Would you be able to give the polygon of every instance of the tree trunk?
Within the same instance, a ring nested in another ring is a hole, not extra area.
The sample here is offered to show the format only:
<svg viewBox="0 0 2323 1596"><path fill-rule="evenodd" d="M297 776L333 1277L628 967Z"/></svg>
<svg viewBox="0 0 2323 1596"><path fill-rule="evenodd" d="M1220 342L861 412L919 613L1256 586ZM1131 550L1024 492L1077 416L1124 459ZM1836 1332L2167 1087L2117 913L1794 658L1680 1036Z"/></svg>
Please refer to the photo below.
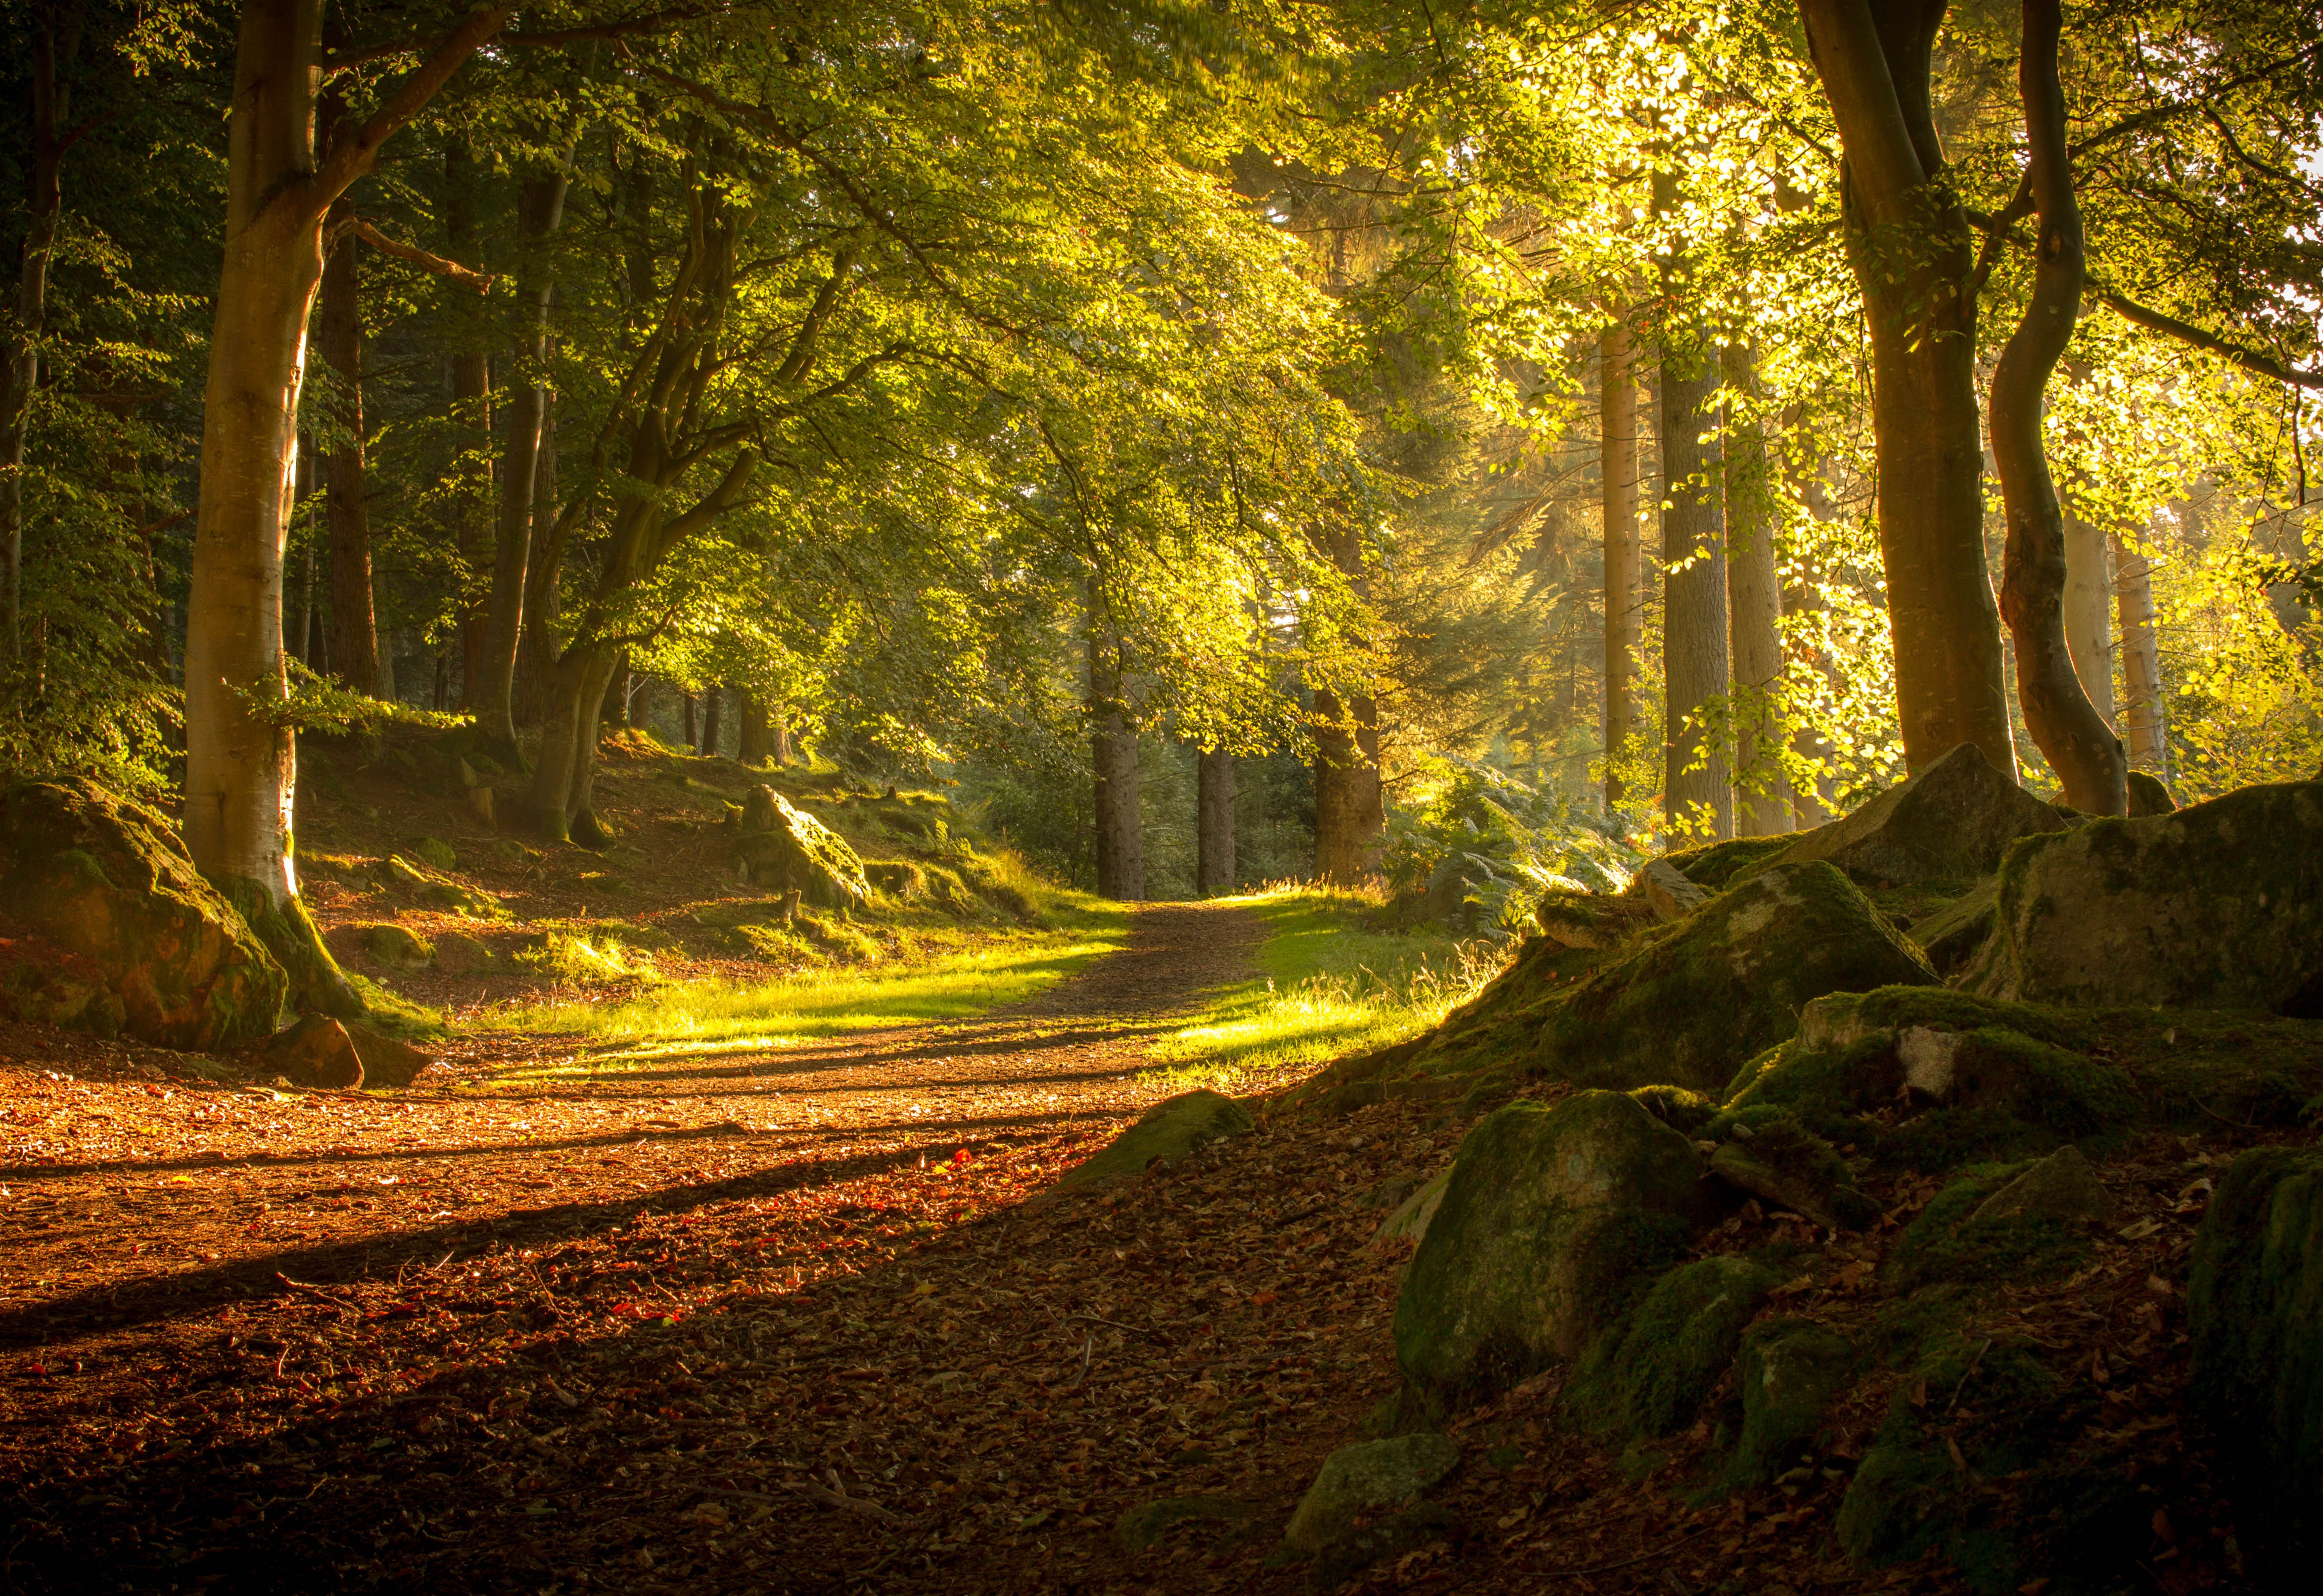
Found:
<svg viewBox="0 0 2323 1596"><path fill-rule="evenodd" d="M378 675L377 697L393 702L399 696L392 642L390 592L388 570L384 564L374 559L372 563L372 609L376 619L375 656Z"/></svg>
<svg viewBox="0 0 2323 1596"><path fill-rule="evenodd" d="M561 554L553 533L558 502L557 407L552 392L544 411L542 436L537 464L534 496L535 512L525 584L515 700L519 721L526 726L537 724L544 715L547 683L553 676L559 648L556 627L558 617Z"/></svg>
<svg viewBox="0 0 2323 1596"><path fill-rule="evenodd" d="M776 703L772 710L772 757L778 767L796 763L798 756L791 737L786 707Z"/></svg>
<svg viewBox="0 0 2323 1596"><path fill-rule="evenodd" d="M316 350L339 380L331 415L336 434L322 462L330 554L330 654L336 676L350 690L371 697L381 695L372 552L366 500L360 308L359 240L345 233L331 250L322 273L316 318ZM335 95L326 96L321 123L327 139L346 120Z"/></svg>
<svg viewBox="0 0 2323 1596"><path fill-rule="evenodd" d="M1102 619L1096 580L1089 579L1088 596L1088 709L1091 729L1097 889L1100 895L1122 901L1142 901L1144 895L1142 821L1137 738L1127 716L1122 684L1123 649Z"/></svg>
<svg viewBox="0 0 2323 1596"><path fill-rule="evenodd" d="M1781 693L1784 665L1780 630L1782 592L1774 538L1772 487L1762 430L1756 419L1730 427L1725 471L1732 714L1735 735L1736 835L1749 837L1775 835L1792 830L1792 810L1788 779L1780 762L1785 748ZM1730 346L1724 357L1730 392L1757 393L1755 359L1745 346Z"/></svg>
<svg viewBox="0 0 2323 1596"><path fill-rule="evenodd" d="M613 678L617 648L584 639L565 649L551 679L529 794L535 820L544 832L555 840L599 845L607 837L591 808L599 729L605 695Z"/></svg>
<svg viewBox="0 0 2323 1596"><path fill-rule="evenodd" d="M754 769L762 767L767 761L769 745L769 729L767 711L764 699L756 693L745 693L740 695L738 757L740 763Z"/></svg>
<svg viewBox="0 0 2323 1596"><path fill-rule="evenodd" d="M489 566L494 476L491 358L473 344L482 335L463 312L458 335L461 340L451 358L453 433L461 454L456 471L460 487L454 511L455 546L470 582L459 604L463 706L474 709L483 672L486 594L473 576ZM465 140L455 136L447 143L445 216L447 246L454 259L473 260L477 238L480 177Z"/></svg>
<svg viewBox="0 0 2323 1596"><path fill-rule="evenodd" d="M2121 716L2131 763L2135 767L2167 779L2168 765L2162 677L2158 652L2150 564L2144 555L2116 537L2113 545L2126 706Z"/></svg>
<svg viewBox="0 0 2323 1596"><path fill-rule="evenodd" d="M723 686L713 684L705 691L706 704L701 755L706 757L718 757L721 751L721 710L726 693Z"/></svg>
<svg viewBox="0 0 2323 1596"><path fill-rule="evenodd" d="M698 752L699 745L695 694L681 693L682 710L682 738L689 754Z"/></svg>
<svg viewBox="0 0 2323 1596"><path fill-rule="evenodd" d="M2116 715L2112 609L2113 588L2107 537L2098 527L2068 511L2064 525L2066 578L2062 605L2067 644L2076 674L2098 715L2110 726Z"/></svg>
<svg viewBox="0 0 2323 1596"><path fill-rule="evenodd" d="M2025 111L2032 192L2040 221L2034 289L2023 321L2001 353L1993 376L1989 420L1994 459L2003 491L2007 527L2000 608L2014 637L2019 702L2029 732L2061 780L2065 803L2087 814L2126 814L2127 761L2120 744L2084 692L2069 647L2063 602L2068 582L2065 518L2046 461L2041 429L2047 381L2071 335L2085 283L2083 229L2072 189L2063 100L2058 75L2060 0L2024 0L2019 79Z"/></svg>
<svg viewBox="0 0 2323 1596"><path fill-rule="evenodd" d="M225 245L210 347L187 641L185 840L195 864L232 899L285 966L308 1004L352 1014L363 1006L329 955L299 899L289 831L296 764L290 728L258 707L286 698L281 630L282 567L297 454L296 417L311 308L322 271L322 225L329 206L375 162L377 150L506 19L504 10L474 11L390 96L360 133L316 162L313 140L321 0L245 0L239 30L229 136Z"/></svg>
<svg viewBox="0 0 2323 1596"><path fill-rule="evenodd" d="M1234 754L1222 747L1200 751L1198 763L1198 850L1196 885L1198 895L1230 894L1236 885L1235 793L1237 778Z"/></svg>
<svg viewBox="0 0 2323 1596"><path fill-rule="evenodd" d="M1665 693L1665 813L1670 827L1703 839L1726 839L1733 834L1732 796L1725 728L1710 724L1716 701L1727 696L1730 684L1722 454L1712 399L1719 384L1714 366L1703 352L1677 346L1666 335L1661 365Z"/></svg>
<svg viewBox="0 0 2323 1596"><path fill-rule="evenodd" d="M483 742L512 764L517 760L513 696L547 399L545 366L547 356L549 310L554 287L545 252L561 220L569 178L570 161L561 161L554 172L527 177L520 189L518 304L525 321L516 358L500 478L500 493L491 584L487 602L480 691L472 702Z"/></svg>
<svg viewBox="0 0 2323 1596"><path fill-rule="evenodd" d="M1617 811L1625 797L1619 766L1634 729L1632 684L1642 639L1638 501L1638 405L1628 327L1619 321L1601 335L1601 487L1603 555L1604 659L1604 796L1607 812Z"/></svg>
<svg viewBox="0 0 2323 1596"><path fill-rule="evenodd" d="M26 232L21 244L14 320L0 364L0 607L5 607L5 641L10 662L22 661L23 478L26 464L30 421L39 381L41 337L44 329L47 279L55 246L60 206L60 170L65 147L60 130L69 110L69 85L60 79L60 68L76 54L82 23L78 9L68 7L61 23L50 7L33 30L31 71L31 166L28 173Z"/></svg>
<svg viewBox="0 0 2323 1596"><path fill-rule="evenodd" d="M632 676L626 648L617 658L602 706L600 724L625 728L628 701Z"/></svg>
<svg viewBox="0 0 2323 1596"><path fill-rule="evenodd" d="M1373 880L1380 874L1382 863L1385 821L1381 773L1376 700L1360 693L1342 697L1332 691L1317 690L1312 704L1317 752L1314 777L1316 812L1316 875L1318 879L1352 886ZM1319 546L1360 596L1365 594L1360 541L1351 527L1321 535Z"/></svg>
<svg viewBox="0 0 2323 1596"><path fill-rule="evenodd" d="M621 722L626 730L643 731L649 729L653 677L638 672L631 677L625 695Z"/></svg>
<svg viewBox="0 0 2323 1596"><path fill-rule="evenodd" d="M1947 176L1934 126L1931 92L1933 50L1946 0L1887 0L1875 12L1864 0L1800 0L1813 56L1841 133L1844 152L1842 208L1850 262L1864 298L1870 335L1878 518L1906 766L1916 771L1965 740L1977 743L1998 770L2015 774L1997 618L1983 551L1982 449L1976 388L1972 234Z"/></svg>

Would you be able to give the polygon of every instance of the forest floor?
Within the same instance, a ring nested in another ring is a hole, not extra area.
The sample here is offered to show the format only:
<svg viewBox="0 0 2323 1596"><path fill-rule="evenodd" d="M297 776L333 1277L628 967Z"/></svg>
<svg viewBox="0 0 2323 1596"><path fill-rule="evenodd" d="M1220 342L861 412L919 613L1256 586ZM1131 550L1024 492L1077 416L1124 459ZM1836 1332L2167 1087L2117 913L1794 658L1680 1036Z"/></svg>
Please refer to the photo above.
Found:
<svg viewBox="0 0 2323 1596"><path fill-rule="evenodd" d="M1230 904L1146 906L1131 918L1129 946L981 1018L828 1037L777 1050L574 1068L574 1037L479 1032L404 1094L296 1093L187 1080L140 1049L0 1028L0 1081L16 1152L0 1170L0 1589L39 1591L1296 1591L1308 1573L1264 1560L1319 1464L1396 1386L1389 1325L1400 1260L1366 1248L1386 1197L1442 1165L1466 1124L1405 1102L1324 1122L1283 1117L1110 1194L1043 1198L1055 1177L1183 1079L1147 1050L1247 977L1269 922ZM1687 1443L1630 1466L1551 1424L1556 1386L1545 1378L1459 1421L1464 1465L1439 1492L1449 1528L1360 1576L1362 1589L1598 1591L1955 1590L1958 1578L1924 1559L1866 1577L1826 1559L1837 1487L1820 1481L1686 1504ZM1210 1509L1132 1551L1114 1527L1125 1509L1199 1493Z"/></svg>

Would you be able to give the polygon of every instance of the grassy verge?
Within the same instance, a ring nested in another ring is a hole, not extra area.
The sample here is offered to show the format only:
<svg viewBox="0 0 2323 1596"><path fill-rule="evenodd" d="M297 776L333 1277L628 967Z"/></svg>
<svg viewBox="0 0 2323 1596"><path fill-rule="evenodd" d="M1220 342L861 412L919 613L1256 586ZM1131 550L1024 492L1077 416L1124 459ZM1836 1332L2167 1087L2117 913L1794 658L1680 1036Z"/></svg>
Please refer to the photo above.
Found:
<svg viewBox="0 0 2323 1596"><path fill-rule="evenodd" d="M666 983L615 1002L568 1002L511 1007L478 1018L477 1028L575 1037L582 1044L579 1057L556 1066L502 1072L494 1080L532 1083L642 1065L778 1049L831 1036L899 1025L964 1020L1033 995L1127 945L1130 915L1125 908L1093 898L1057 894L1044 906L1050 928L996 932L974 946L860 966L813 970L754 984L715 979Z"/></svg>
<svg viewBox="0 0 2323 1596"><path fill-rule="evenodd" d="M1148 1051L1180 1090L1201 1087L1245 1094L1280 1085L1328 1060L1391 1044L1428 1029L1501 969L1506 956L1483 941L1460 941L1441 925L1429 924L1401 932L1372 929L1364 921L1377 901L1361 894L1307 885L1272 888L1236 902L1266 922L1269 934L1256 955L1257 973L1250 981L1219 994L1201 1015L1160 1040Z"/></svg>

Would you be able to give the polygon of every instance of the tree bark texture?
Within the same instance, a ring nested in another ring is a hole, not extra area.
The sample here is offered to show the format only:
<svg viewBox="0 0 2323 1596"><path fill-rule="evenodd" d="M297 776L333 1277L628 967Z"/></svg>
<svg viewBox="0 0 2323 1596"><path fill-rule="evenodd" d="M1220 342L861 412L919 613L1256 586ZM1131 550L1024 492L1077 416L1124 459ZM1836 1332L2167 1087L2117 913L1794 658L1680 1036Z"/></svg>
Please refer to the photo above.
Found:
<svg viewBox="0 0 2323 1596"><path fill-rule="evenodd" d="M1844 153L1842 206L1850 262L1864 298L1871 345L1878 518L1906 766L1916 771L1963 741L1976 741L1997 769L2015 773L1996 606L1982 547L1982 453L1976 386L1972 239L1935 136L1931 87L1933 46L1947 0L1800 0L1812 55L1839 127Z"/></svg>
<svg viewBox="0 0 2323 1596"><path fill-rule="evenodd" d="M740 695L738 741L738 757L740 763L752 768L761 767L766 764L769 750L769 724L766 701L757 693L745 693Z"/></svg>
<svg viewBox="0 0 2323 1596"><path fill-rule="evenodd" d="M1234 754L1222 747L1199 751L1198 764L1196 889L1200 896L1231 894L1237 884L1235 821L1236 773Z"/></svg>
<svg viewBox="0 0 2323 1596"><path fill-rule="evenodd" d="M698 752L699 743L696 697L692 693L682 693L681 728L683 740L689 753Z"/></svg>
<svg viewBox="0 0 2323 1596"><path fill-rule="evenodd" d="M2130 762L2135 768L2166 778L2168 772L2162 682L2159 658L2150 564L2145 555L2117 537L2114 540L2115 573L2125 701L2121 719Z"/></svg>
<svg viewBox="0 0 2323 1596"><path fill-rule="evenodd" d="M454 347L451 357L452 418L461 456L455 468L461 486L454 510L454 543L464 566L472 575L490 568L493 509L494 462L491 357L478 344L482 334L446 285L444 291L450 298L445 310ZM479 232L480 174L465 140L454 136L446 146L445 221L447 247L454 259L473 260ZM477 705L483 669L487 588L479 582L464 597L460 609L463 707L473 711Z"/></svg>
<svg viewBox="0 0 2323 1596"><path fill-rule="evenodd" d="M2102 529L2068 511L2064 524L2066 580L2062 606L2068 647L2077 676L2098 717L2112 726L2116 711L2114 677L2113 593L2108 542Z"/></svg>
<svg viewBox="0 0 2323 1596"><path fill-rule="evenodd" d="M533 526L526 574L514 697L517 719L522 726L537 726L544 713L547 683L552 679L559 646L556 629L562 568L562 542L556 530L558 516L558 420L556 396L551 392L545 410L535 477Z"/></svg>
<svg viewBox="0 0 2323 1596"><path fill-rule="evenodd" d="M295 769L291 729L272 709L287 697L281 633L282 569L297 455L296 413L305 365L308 318L323 270L323 220L333 203L375 163L378 150L506 20L500 9L472 12L417 69L392 87L379 110L317 160L313 142L321 0L244 0L229 120L225 242L209 356L187 641L185 839L195 864L234 901L286 967L308 1004L359 1013L362 1002L337 970L298 898L290 831Z"/></svg>
<svg viewBox="0 0 2323 1596"><path fill-rule="evenodd" d="M1781 698L1784 669L1781 633L1782 592L1774 534L1772 486L1762 431L1756 420L1730 427L1726 458L1727 576L1735 755L1736 835L1748 837L1775 835L1792 830L1792 810L1788 780L1780 761L1785 749ZM1751 393L1757 390L1754 360L1747 348L1729 347L1724 357L1729 391Z"/></svg>
<svg viewBox="0 0 2323 1596"><path fill-rule="evenodd" d="M1642 639L1638 498L1639 470L1638 406L1629 329L1619 321L1601 334L1601 494L1602 527L1604 640L1603 683L1604 797L1608 812L1616 810L1625 798L1619 763L1634 731L1633 682Z"/></svg>
<svg viewBox="0 0 2323 1596"><path fill-rule="evenodd" d="M31 158L26 193L26 231L21 244L13 321L0 363L0 605L5 605L5 641L11 663L23 660L23 489L32 413L39 384L41 339L45 327L46 289L60 212L60 173L65 147L60 128L69 112L69 88L59 70L75 56L82 24L77 10L68 5L61 19L52 5L33 30L31 68Z"/></svg>
<svg viewBox="0 0 2323 1596"><path fill-rule="evenodd" d="M1665 479L1661 516L1664 580L1665 814L1671 827L1704 839L1727 839L1733 835L1733 803L1726 730L1715 724L1715 702L1728 696L1730 683L1722 454L1713 399L1720 381L1711 357L1666 335L1661 363L1662 450Z"/></svg>
<svg viewBox="0 0 2323 1596"><path fill-rule="evenodd" d="M1121 643L1102 619L1093 579L1089 596L1088 655L1097 885L1098 894L1121 901L1142 901L1144 895L1142 821L1137 739L1124 697Z"/></svg>
<svg viewBox="0 0 2323 1596"><path fill-rule="evenodd" d="M328 536L331 614L329 650L335 676L351 690L372 697L381 693L372 550L367 509L362 376L359 242L351 233L341 233L323 268L315 322L316 350L337 379L331 408L335 434L321 463ZM321 125L334 130L345 121L327 96Z"/></svg>
<svg viewBox="0 0 2323 1596"><path fill-rule="evenodd" d="M721 755L722 738L722 709L729 692L722 686L714 684L705 691L705 711L702 742L700 752L704 757L716 757Z"/></svg>
<svg viewBox="0 0 2323 1596"><path fill-rule="evenodd" d="M2032 191L2039 223L2034 288L2025 316L1998 358L1992 382L1989 422L1994 458L2006 504L2006 537L2000 607L2014 638L2019 702L2028 730L2062 784L2064 802L2087 814L2126 814L2127 761L2121 745L2084 692L2069 645L2063 606L2068 582L2066 519L2049 469L2042 433L2047 381L2070 338L2086 281L2083 230L2073 190L2058 62L2060 0L2024 0L2019 81L2025 109Z"/></svg>
<svg viewBox="0 0 2323 1596"><path fill-rule="evenodd" d="M527 176L519 190L518 302L524 322L515 358L499 480L500 490L491 589L488 596L478 694L473 702L482 738L511 764L517 749L513 695L548 392L545 370L554 282L546 255L560 223L569 180L569 161L560 161L556 170Z"/></svg>
<svg viewBox="0 0 2323 1596"><path fill-rule="evenodd" d="M1350 886L1378 876L1382 867L1385 822L1376 700L1369 694L1318 690L1314 694L1312 721L1317 750L1314 772L1316 817L1315 876L1321 880ZM1318 544L1359 595L1366 595L1360 539L1352 526L1320 534Z"/></svg>

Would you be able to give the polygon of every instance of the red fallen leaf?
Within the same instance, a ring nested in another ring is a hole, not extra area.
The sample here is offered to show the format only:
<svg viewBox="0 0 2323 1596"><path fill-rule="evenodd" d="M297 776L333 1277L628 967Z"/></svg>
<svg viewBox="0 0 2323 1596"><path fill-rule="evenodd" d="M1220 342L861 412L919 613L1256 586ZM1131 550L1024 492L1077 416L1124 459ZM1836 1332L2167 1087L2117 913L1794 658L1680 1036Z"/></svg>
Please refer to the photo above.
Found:
<svg viewBox="0 0 2323 1596"><path fill-rule="evenodd" d="M957 1165L964 1166L972 1161L972 1155L967 1148L961 1147L954 1153L952 1161Z"/></svg>
<svg viewBox="0 0 2323 1596"><path fill-rule="evenodd" d="M1263 1306L1272 1304L1280 1300L1280 1293L1271 1290L1263 1290L1253 1295L1248 1300L1254 1306Z"/></svg>

